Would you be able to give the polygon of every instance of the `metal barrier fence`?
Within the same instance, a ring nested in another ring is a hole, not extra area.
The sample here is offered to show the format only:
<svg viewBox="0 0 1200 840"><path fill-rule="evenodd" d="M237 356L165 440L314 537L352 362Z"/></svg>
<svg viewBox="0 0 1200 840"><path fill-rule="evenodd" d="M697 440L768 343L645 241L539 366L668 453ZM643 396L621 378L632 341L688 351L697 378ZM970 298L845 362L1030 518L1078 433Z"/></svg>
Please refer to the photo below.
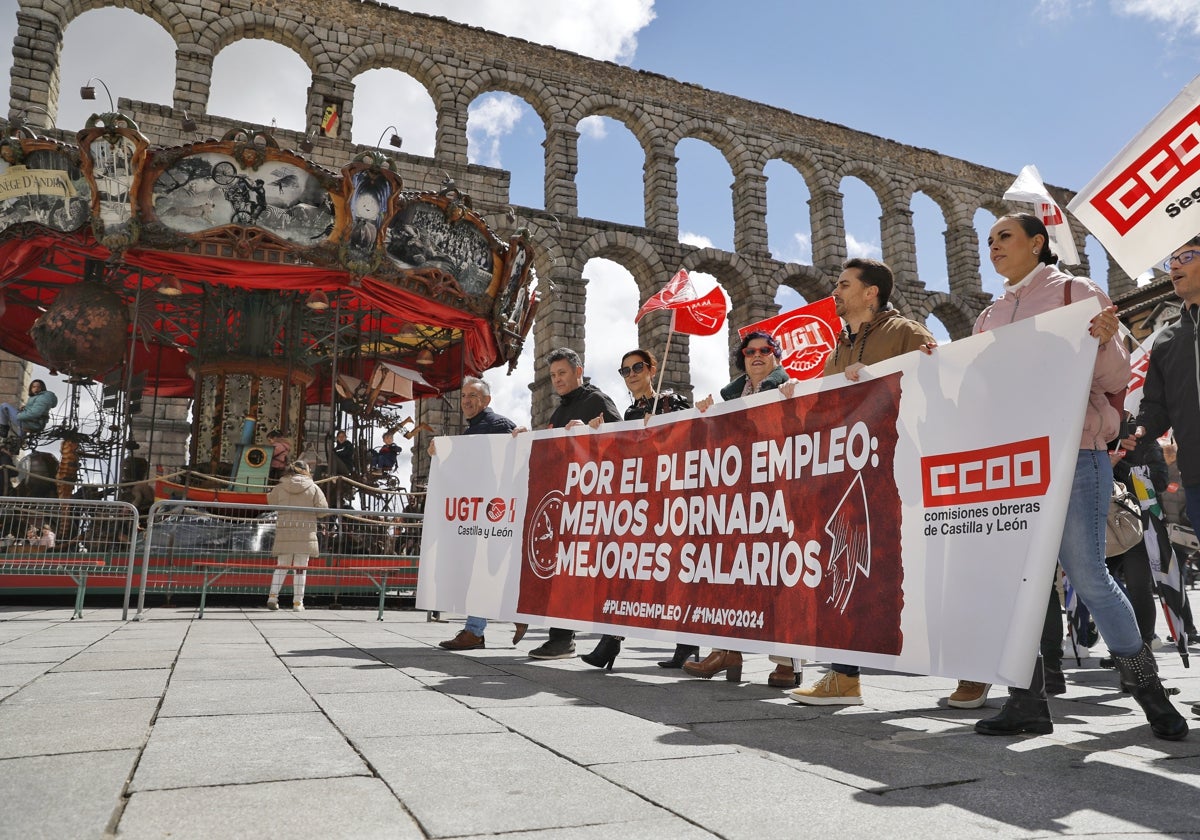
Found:
<svg viewBox="0 0 1200 840"><path fill-rule="evenodd" d="M94 589L124 587L123 619L127 618L138 529L138 512L132 504L120 502L0 497L0 590L45 591L61 589L69 579L75 587L75 606L72 618L82 617L83 602L90 580Z"/></svg>
<svg viewBox="0 0 1200 840"><path fill-rule="evenodd" d="M423 514L410 512L288 507L265 508L261 505L163 500L151 506L140 551L142 556L136 620L143 616L146 592L201 594L199 615L202 619L209 592L260 594L265 604L274 571L279 568L274 551L277 518L316 519L319 550L304 570L307 594L333 595L378 594L378 617L382 619L385 595L408 595L415 591ZM289 567L282 591L293 594L298 568Z"/></svg>

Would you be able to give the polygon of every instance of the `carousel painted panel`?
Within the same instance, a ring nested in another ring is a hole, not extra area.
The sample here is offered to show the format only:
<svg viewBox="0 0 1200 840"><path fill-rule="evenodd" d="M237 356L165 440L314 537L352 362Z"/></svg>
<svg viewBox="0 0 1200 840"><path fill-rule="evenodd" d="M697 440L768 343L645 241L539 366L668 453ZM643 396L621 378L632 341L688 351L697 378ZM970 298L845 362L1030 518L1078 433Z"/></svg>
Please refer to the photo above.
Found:
<svg viewBox="0 0 1200 840"><path fill-rule="evenodd" d="M310 247L327 238L334 230L335 212L331 197L320 179L302 167L285 161L268 160L256 169L243 168L232 155L214 152L204 152L182 158L164 170L154 181L152 195L154 215L161 224L179 233L196 234L227 225L256 227L294 244Z"/></svg>
<svg viewBox="0 0 1200 840"><path fill-rule="evenodd" d="M395 199L402 188L402 182L395 173L375 167L362 169L348 167L344 175L347 192L347 206L349 211L350 223L346 242L347 260L357 263L370 263L380 242Z"/></svg>
<svg viewBox="0 0 1200 840"><path fill-rule="evenodd" d="M137 145L132 139L124 137L101 137L92 141L89 146L97 203L97 212L107 235L123 234L129 230L132 218L131 198L136 172L135 158L137 153Z"/></svg>
<svg viewBox="0 0 1200 840"><path fill-rule="evenodd" d="M11 138L0 145L0 232L16 224L33 223L64 232L76 231L88 221L91 194L89 185L80 168L70 156L43 141L22 141L17 138Z"/></svg>
<svg viewBox="0 0 1200 840"><path fill-rule="evenodd" d="M432 202L415 200L397 214L389 226L385 246L387 254L394 264L403 269L437 268L451 274L465 293L474 296L485 294L492 283L496 262L492 241L466 214L461 205L454 203L445 209Z"/></svg>

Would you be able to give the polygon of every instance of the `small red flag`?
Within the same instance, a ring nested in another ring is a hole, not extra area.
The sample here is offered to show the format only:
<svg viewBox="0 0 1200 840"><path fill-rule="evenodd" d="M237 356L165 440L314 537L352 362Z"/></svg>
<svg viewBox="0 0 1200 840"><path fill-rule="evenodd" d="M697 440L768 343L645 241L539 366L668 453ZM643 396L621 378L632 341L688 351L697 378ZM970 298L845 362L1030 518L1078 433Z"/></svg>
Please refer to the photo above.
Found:
<svg viewBox="0 0 1200 840"><path fill-rule="evenodd" d="M702 297L698 297L686 270L680 269L662 290L649 298L639 311L635 319L635 323L649 312L665 309L671 310L673 315L672 329L678 332L700 336L712 335L719 331L725 322L727 303L724 294L718 286Z"/></svg>

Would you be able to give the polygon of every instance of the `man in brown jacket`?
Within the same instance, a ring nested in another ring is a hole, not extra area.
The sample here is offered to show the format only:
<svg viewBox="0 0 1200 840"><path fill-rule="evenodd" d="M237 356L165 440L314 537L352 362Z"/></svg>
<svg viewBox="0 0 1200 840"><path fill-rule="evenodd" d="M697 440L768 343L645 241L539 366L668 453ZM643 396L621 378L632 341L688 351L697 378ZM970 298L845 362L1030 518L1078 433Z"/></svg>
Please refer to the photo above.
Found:
<svg viewBox="0 0 1200 840"><path fill-rule="evenodd" d="M843 372L850 381L858 381L861 370L867 365L917 350L931 351L937 342L923 324L900 315L888 302L894 285L893 272L884 262L863 258L846 260L833 292L837 313L846 324L836 342L835 351L828 357L824 370L825 377ZM812 686L797 688L789 693L793 700L806 705L857 705L862 703L858 666L832 664L830 672Z"/></svg>
<svg viewBox="0 0 1200 840"><path fill-rule="evenodd" d="M846 324L839 335L833 352L826 361L824 376L845 372L849 380L857 381L859 371L865 366L937 343L924 324L904 317L888 303L894 284L893 272L885 263L873 259L853 258L846 261L833 292L837 313Z"/></svg>

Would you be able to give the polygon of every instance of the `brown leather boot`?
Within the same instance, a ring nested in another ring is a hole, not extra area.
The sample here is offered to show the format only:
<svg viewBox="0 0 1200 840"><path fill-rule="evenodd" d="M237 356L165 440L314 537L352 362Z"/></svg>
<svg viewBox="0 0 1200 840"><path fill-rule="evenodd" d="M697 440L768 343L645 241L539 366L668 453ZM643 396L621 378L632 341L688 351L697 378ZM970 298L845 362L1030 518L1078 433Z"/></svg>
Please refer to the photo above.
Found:
<svg viewBox="0 0 1200 840"><path fill-rule="evenodd" d="M529 625L526 623L515 623L512 643L515 645L525 636Z"/></svg>
<svg viewBox="0 0 1200 840"><path fill-rule="evenodd" d="M774 671L768 678L768 686L776 688L793 688L800 685L801 677L791 665L777 664Z"/></svg>
<svg viewBox="0 0 1200 840"><path fill-rule="evenodd" d="M687 662L683 664L683 670L690 675L705 679L709 679L722 671L726 671L726 680L731 681L740 681L742 669L742 656L740 652L717 649L713 649L706 659L699 663Z"/></svg>
<svg viewBox="0 0 1200 840"><path fill-rule="evenodd" d="M447 650L458 651L465 651L469 650L482 649L486 647L485 636L478 636L465 629L463 629L452 639L438 643L440 647Z"/></svg>

